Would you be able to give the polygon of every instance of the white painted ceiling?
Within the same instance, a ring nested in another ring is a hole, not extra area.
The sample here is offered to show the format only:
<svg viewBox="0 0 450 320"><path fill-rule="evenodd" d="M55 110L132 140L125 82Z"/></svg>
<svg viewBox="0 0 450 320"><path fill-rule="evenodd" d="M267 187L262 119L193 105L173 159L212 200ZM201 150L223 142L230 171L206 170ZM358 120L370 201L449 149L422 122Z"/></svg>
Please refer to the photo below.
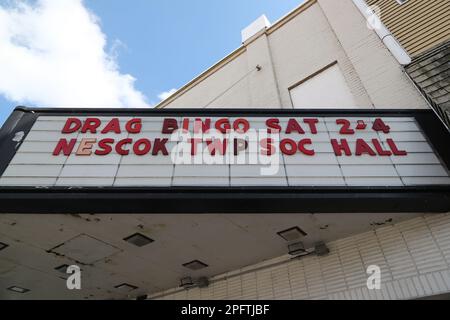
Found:
<svg viewBox="0 0 450 320"><path fill-rule="evenodd" d="M197 277L204 276L209 277L237 269L268 259L287 254L287 243L276 233L297 225L308 234L302 241L310 248L318 240L329 241L377 228L377 223L386 223L390 218L392 223L415 217L421 214L358 214L213 214L171 215L167 214L139 215L0 215L0 242L10 245L0 252L0 299L117 299L134 298L142 294L153 293L178 286L180 278L187 276ZM82 291L69 291L66 287L65 275L54 268L64 264L78 264L82 269ZM122 239L139 232L155 241L143 247L134 246ZM181 265L194 260L199 260L208 264L208 268L197 271L187 269ZM128 293L114 287L125 282L139 288ZM15 293L6 289L12 286L18 286L31 290L25 294ZM90 265L79 264L75 261L86 262Z"/></svg>

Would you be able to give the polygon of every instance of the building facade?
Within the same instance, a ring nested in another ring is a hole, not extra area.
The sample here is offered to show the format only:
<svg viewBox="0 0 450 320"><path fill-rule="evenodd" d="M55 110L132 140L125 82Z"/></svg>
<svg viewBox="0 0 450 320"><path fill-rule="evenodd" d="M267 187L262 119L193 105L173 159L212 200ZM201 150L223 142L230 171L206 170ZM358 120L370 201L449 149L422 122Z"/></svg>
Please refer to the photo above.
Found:
<svg viewBox="0 0 450 320"><path fill-rule="evenodd" d="M181 108L186 107L213 108L250 106L254 108L276 107L288 109L315 108L369 108L380 109L396 107L401 108L429 108L425 94L416 88L408 73L417 81L419 74L417 58L405 69L370 26L354 1L317 0L307 2L273 25L257 21L243 32L243 46L193 80L156 107L163 108ZM447 221L450 215L425 215L390 226L375 227L370 231L328 243L331 254L325 257L306 257L300 260L291 260L291 256L284 256L213 277L211 286L203 289L183 290L176 288L150 296L156 299L410 299L450 292L450 268L445 243L450 231ZM411 57L421 57L437 45L449 39L448 1L408 1L403 6L396 1L375 1L367 1L367 6L379 5L382 20ZM381 291L369 290L366 284L368 267L374 264L382 266L384 277ZM429 219L436 221L444 241L437 240L428 224ZM425 238L434 247L425 249ZM436 260L426 253L436 253Z"/></svg>
<svg viewBox="0 0 450 320"><path fill-rule="evenodd" d="M450 21L449 17L450 5L446 0L428 1L413 0L397 1L368 0L367 4L375 10L382 21L411 56L412 62L406 67L406 71L442 119L446 122L448 127L450 124L450 75L449 71L450 61Z"/></svg>
<svg viewBox="0 0 450 320"><path fill-rule="evenodd" d="M242 106L253 108L312 108L319 107L354 108L372 108L376 109L391 108L428 108L428 104L414 87L402 68L374 31L367 27L366 20L352 1L328 1L308 1L272 26L262 23L255 25L252 36L243 38L243 45L221 61L190 82L156 107L161 108L242 108ZM323 86L331 90L338 87L337 92L326 92L318 98L317 89L322 90Z"/></svg>
<svg viewBox="0 0 450 320"><path fill-rule="evenodd" d="M272 25L263 16L242 31L242 46L178 90L152 110L46 110L17 108L0 132L1 155L0 160L0 298L9 299L132 299L145 297L153 299L415 299L448 294L450 290L450 217L449 132L432 111L430 103L405 70L410 54L391 36L384 37L370 20L378 21L360 0L309 0ZM188 167L170 162L159 141L159 149L150 156L157 139L170 136L175 126L190 128L195 118L200 118L200 133L209 120L240 129L239 124L265 129L283 125L283 137L297 130L291 137L313 137L306 144L315 144L317 153L294 142L304 154L292 154L292 149L284 149L280 174L265 178L251 166L199 165ZM82 291L68 291L65 286L66 266L80 264L85 279ZM140 145L126 148L139 138ZM307 129L305 134L296 119Z"/></svg>
<svg viewBox="0 0 450 320"><path fill-rule="evenodd" d="M327 243L331 252L327 256L319 257L313 256L295 259L288 255L269 260L216 276L211 279L211 285L207 288L194 288L190 290L175 288L152 295L151 299L183 300L222 299L240 300L305 299L348 300L406 300L447 294L450 290L449 247L450 243L449 238L450 218L449 214L433 214L410 219L401 223L378 227L373 230ZM365 271L372 265L381 267L381 290L369 290L367 283L369 274Z"/></svg>
<svg viewBox="0 0 450 320"><path fill-rule="evenodd" d="M366 0L367 4L373 8L386 26L399 41L412 58L416 58L444 43L450 41L450 22L448 18L448 13L450 8L448 1L442 0L431 1L411 0L396 0L392 1L374 0Z"/></svg>

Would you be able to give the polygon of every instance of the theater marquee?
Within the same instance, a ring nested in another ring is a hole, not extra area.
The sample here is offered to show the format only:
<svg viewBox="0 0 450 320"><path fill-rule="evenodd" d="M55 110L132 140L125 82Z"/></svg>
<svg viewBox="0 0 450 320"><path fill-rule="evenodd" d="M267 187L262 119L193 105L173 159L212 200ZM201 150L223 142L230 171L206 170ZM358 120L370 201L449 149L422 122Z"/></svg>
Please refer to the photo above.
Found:
<svg viewBox="0 0 450 320"><path fill-rule="evenodd" d="M310 205L305 209L292 207L290 203L297 198L303 198L303 204L319 199L330 204L327 210L314 207L319 211L333 211L331 206L338 203L352 211L348 203L352 197L358 202L381 193L394 201L400 201L420 192L424 198L422 206L428 205L431 211L435 205L442 211L448 205L449 175L449 133L431 111L391 111L355 110L347 112L312 110L303 111L263 110L167 110L51 110L18 108L4 126L1 139L0 187L9 195L18 190L30 192L60 192L64 198L85 192L91 194L110 192L121 196L145 192L152 200L161 202L159 210L167 211L172 204L162 205L161 198L193 196L188 201L210 197L219 201L224 194L237 200L261 196L260 204L245 211L268 211L268 207L259 208L271 197L282 202L269 207L277 207L282 211L315 211ZM211 208L203 204L203 211L210 212ZM408 211L409 205L396 210Z"/></svg>

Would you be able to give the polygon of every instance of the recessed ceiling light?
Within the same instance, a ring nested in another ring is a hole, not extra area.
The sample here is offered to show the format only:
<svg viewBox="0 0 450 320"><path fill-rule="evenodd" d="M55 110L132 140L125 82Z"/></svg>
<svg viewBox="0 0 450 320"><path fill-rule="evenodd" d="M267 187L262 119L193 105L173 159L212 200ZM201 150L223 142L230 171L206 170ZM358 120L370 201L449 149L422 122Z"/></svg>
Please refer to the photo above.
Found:
<svg viewBox="0 0 450 320"><path fill-rule="evenodd" d="M210 284L210 282L208 278L206 277L199 277L201 278L197 279L197 284L199 288L207 288Z"/></svg>
<svg viewBox="0 0 450 320"><path fill-rule="evenodd" d="M298 242L296 243L291 244L288 246L289 254L292 255L297 255L305 253L306 251L302 242Z"/></svg>
<svg viewBox="0 0 450 320"><path fill-rule="evenodd" d="M196 260L183 264L183 266L190 269L195 271L198 270L208 267L208 265L200 261Z"/></svg>
<svg viewBox="0 0 450 320"><path fill-rule="evenodd" d="M66 264L64 264L62 265L57 267L54 269L62 273L67 274L67 268L70 267Z"/></svg>
<svg viewBox="0 0 450 320"><path fill-rule="evenodd" d="M180 287L184 288L188 288L194 286L194 283L191 277L185 277L180 280Z"/></svg>
<svg viewBox="0 0 450 320"><path fill-rule="evenodd" d="M315 252L317 255L318 256L323 256L327 255L330 251L329 249L324 242L317 242L315 245Z"/></svg>
<svg viewBox="0 0 450 320"><path fill-rule="evenodd" d="M139 247L142 247L151 243L155 241L154 240L139 233L137 233L128 237L123 239L123 240L133 244Z"/></svg>
<svg viewBox="0 0 450 320"><path fill-rule="evenodd" d="M12 287L7 288L7 290L18 293L26 293L30 291L31 290L20 287L16 286L12 286Z"/></svg>
<svg viewBox="0 0 450 320"><path fill-rule="evenodd" d="M138 288L139 287L135 286L125 283L115 286L115 288L121 290L121 291L125 291L127 292L132 291Z"/></svg>
<svg viewBox="0 0 450 320"><path fill-rule="evenodd" d="M285 240L287 241L291 241L296 240L303 237L307 236L307 233L302 230L298 227L297 226L292 228L278 232L277 234Z"/></svg>
<svg viewBox="0 0 450 320"><path fill-rule="evenodd" d="M4 243L0 242L0 251L8 247L10 245L8 245Z"/></svg>

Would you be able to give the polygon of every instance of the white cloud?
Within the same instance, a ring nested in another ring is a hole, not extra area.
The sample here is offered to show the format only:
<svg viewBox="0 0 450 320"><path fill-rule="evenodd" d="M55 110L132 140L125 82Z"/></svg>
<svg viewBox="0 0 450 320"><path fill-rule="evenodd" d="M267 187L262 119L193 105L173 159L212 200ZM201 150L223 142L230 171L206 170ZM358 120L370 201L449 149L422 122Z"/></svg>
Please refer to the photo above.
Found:
<svg viewBox="0 0 450 320"><path fill-rule="evenodd" d="M130 75L120 73L116 58L115 49L119 42L114 45L110 53L106 52L106 38L101 29L98 18L84 6L83 0L38 0L31 3L13 0L8 2L8 6L0 6L0 95L4 95L7 99L20 103L30 103L40 106L117 107L148 107L145 96L134 87L135 79Z"/></svg>
<svg viewBox="0 0 450 320"><path fill-rule="evenodd" d="M171 96L173 94L178 90L176 89L171 89L171 90L163 92L158 95L158 97L160 100L164 100Z"/></svg>

